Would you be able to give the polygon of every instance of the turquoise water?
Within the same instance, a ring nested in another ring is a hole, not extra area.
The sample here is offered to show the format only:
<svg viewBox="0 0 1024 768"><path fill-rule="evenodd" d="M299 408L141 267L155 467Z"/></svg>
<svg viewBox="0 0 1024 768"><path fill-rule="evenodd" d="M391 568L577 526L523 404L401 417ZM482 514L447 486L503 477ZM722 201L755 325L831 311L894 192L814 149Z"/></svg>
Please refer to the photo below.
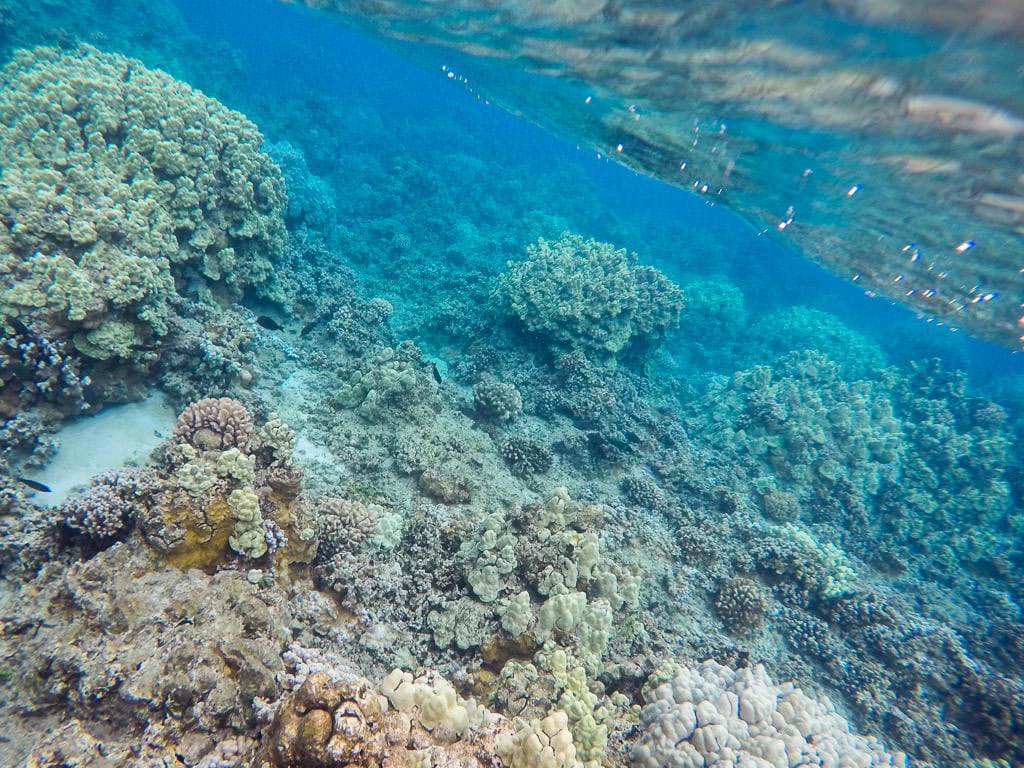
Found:
<svg viewBox="0 0 1024 768"><path fill-rule="evenodd" d="M427 41L396 44L354 29L297 5L264 1L182 2L128 8L118 3L0 5L4 62L20 47L57 46L17 57L5 72L0 143L3 294L2 431L0 703L12 728L0 764L51 765L115 755L97 764L346 765L342 758L281 758L292 691L317 668L369 712L350 682L361 676L421 728L391 755L432 748L431 765L543 764L526 746L498 746L476 714L458 726L451 699L433 724L422 700L410 711L384 676L392 669L431 668L521 736L556 715L576 757L559 751L554 766L696 765L735 753L690 733L663 738L703 696L740 727L715 685L774 704L789 693L739 671L763 662L771 678L829 698L854 731L881 742L857 741L819 710L802 735L822 765L1005 766L1024 762L1021 536L1024 531L1024 358L989 333L924 314L820 268L727 196L698 195L631 170L573 120L546 120L565 93L585 94L580 80L538 78L514 58L505 69ZM745 734L730 749L778 765L781 734L755 745ZM909 68L932 47L931 31L891 40ZM529 120L490 101L528 89ZM856 23L821 27L815 46L856 36ZM816 141L824 154L850 137L822 120ZM365 716L355 741L374 745L380 720ZM828 235L858 229L838 205ZM703 666L704 689L685 676L707 659L731 669ZM721 114L737 131L754 116ZM888 199L871 226L892 223Z"/></svg>

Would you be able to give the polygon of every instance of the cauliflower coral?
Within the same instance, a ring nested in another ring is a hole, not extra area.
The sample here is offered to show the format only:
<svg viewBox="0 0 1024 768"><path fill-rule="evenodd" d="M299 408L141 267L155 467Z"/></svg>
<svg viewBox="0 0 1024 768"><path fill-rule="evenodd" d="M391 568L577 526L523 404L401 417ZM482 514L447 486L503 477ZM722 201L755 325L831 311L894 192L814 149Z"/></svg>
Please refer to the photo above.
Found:
<svg viewBox="0 0 1024 768"><path fill-rule="evenodd" d="M627 352L649 350L660 343L669 329L677 325L683 304L683 292L658 270L637 264L637 256L609 244L564 232L555 242L540 239L527 247L527 260L520 262L510 262L508 270L499 279L491 298L500 310L518 319L526 329L545 338L554 351L580 351L597 360L611 360Z"/></svg>
<svg viewBox="0 0 1024 768"><path fill-rule="evenodd" d="M57 336L69 335L80 354L98 360L129 357L133 349L167 332L168 299L181 286L201 296L218 287L253 287L262 295L275 298L273 257L283 250L286 236L283 219L287 201L280 171L261 149L262 136L247 118L162 72L146 68L141 62L83 45L71 51L43 47L18 52L0 76L0 312L42 322Z"/></svg>

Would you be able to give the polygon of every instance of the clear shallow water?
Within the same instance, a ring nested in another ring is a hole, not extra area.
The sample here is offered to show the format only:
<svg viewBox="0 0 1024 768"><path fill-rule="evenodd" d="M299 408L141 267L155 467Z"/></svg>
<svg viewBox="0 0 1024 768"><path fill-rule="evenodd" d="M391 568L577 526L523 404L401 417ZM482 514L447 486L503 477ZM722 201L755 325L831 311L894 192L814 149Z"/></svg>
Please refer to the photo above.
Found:
<svg viewBox="0 0 1024 768"><path fill-rule="evenodd" d="M395 665L441 667L466 690L491 691L478 646L504 634L462 564L480 536L477 517L494 509L511 516L508 530L529 529L517 511L564 483L575 497L607 505L600 546L615 567L644 573L642 612L619 615L597 683L643 704L638 690L656 658L766 661L772 675L830 695L857 728L909 753L914 765L1016 764L1020 747L1021 647L1022 358L836 278L744 221L722 203L637 174L589 147L594 136L556 119L551 130L501 110L449 72L451 55L436 46L404 51L419 67L358 33L296 6L241 0L216 4L183 2L156 13L169 35L128 14L67 28L62 35L140 57L245 114L258 125L288 184L290 244L276 266L283 282L297 281L284 302L256 295L204 294L194 273L175 286L191 300L171 334L128 349L123 369L85 360L104 373L111 403L162 387L180 408L199 397L230 395L247 404L259 424L276 411L298 432L293 459L306 469L303 494L379 502L390 525L405 525L406 539L349 551L357 576L321 562L293 574L232 550L189 578L189 591L230 625L237 609L214 598L237 589L287 603L297 619L268 618L271 640L254 655L273 669L280 629L317 650L341 654L374 681ZM554 241L564 229L627 248L682 287L687 299L679 324L651 358L583 361L496 310L490 292L539 237ZM35 703L41 674L32 664L68 669L41 696L57 715L131 729L173 706L146 686L179 663L155 650L143 677L57 608L27 653L16 636L2 639L4 659L25 656L24 695ZM126 549L149 553L161 507L150 503L141 532L130 526L98 547L63 532L55 545L5 530L0 555L10 584L5 615L40 615L92 580L130 593L137 574L148 596L182 580L174 562L123 564ZM409 338L414 392L378 410L353 395L349 382L390 370L387 347ZM493 378L521 395L523 411L507 424L487 416L476 389ZM195 606L146 622L178 632L166 647L239 631L219 624L188 631ZM428 611L455 603L467 611L468 649L429 622ZM764 613L753 631L727 605L752 583ZM103 693L100 705L68 703L99 680L117 680L131 696ZM128 648L149 646L121 622L113 629L88 611L81 615ZM202 727L262 739L256 720L225 718ZM517 472L513 437L540 456L534 474ZM34 557L51 563L44 576L28 579L19 564ZM181 482L159 451L152 460L166 486ZM554 84L529 95L554 109L563 92ZM504 590L535 589L529 573L511 572ZM160 343L162 357L139 379L140 359ZM28 525L69 512L25 508ZM175 685L206 705L208 693L175 678ZM378 316L373 296L391 302L385 323ZM785 565L795 546L810 566ZM48 326L29 310L30 336ZM607 756L612 765L638 765L622 753ZM450 475L422 470L424 454ZM638 735L623 711L618 722L631 739ZM818 577L824 585L813 594L799 586ZM268 683L258 696L272 698L284 690ZM827 147L840 141L824 130L816 139ZM18 457L4 445L7 475ZM242 622L245 641L261 628ZM47 414L44 402L19 415ZM84 658L114 661L90 669ZM226 506L212 497L201 512ZM73 429L88 434L88 414ZM556 638L572 650L578 637Z"/></svg>
<svg viewBox="0 0 1024 768"><path fill-rule="evenodd" d="M383 0L357 3L310 2L368 30L419 44L409 51L427 61L438 54L424 51L423 42L447 45L457 76L469 78L469 87L508 104L543 123L583 137L600 150L660 178L721 201L847 279L857 279L871 289L1011 347L1019 347L1021 184L1008 169L1019 165L1024 118L1020 84L1021 50L1019 11L1010 3L950 3L940 8L902 3L775 4L739 3L666 4L642 1L605 4L461 3L429 4Z"/></svg>
<svg viewBox="0 0 1024 768"><path fill-rule="evenodd" d="M179 3L192 29L244 52L247 86L263 96L275 92L285 99L321 92L347 101L356 115L359 106L369 106L385 121L437 123L437 133L420 137L422 144L397 147L393 150L412 161L429 161L432 174L449 175L444 156L466 152L494 163L493 175L529 179L553 166L565 169L597 196L602 210L580 211L565 200L542 197L546 190L523 190L523 204L565 217L568 225L602 239L617 240L677 278L688 271L726 275L756 297L755 309L765 313L786 306L807 306L830 311L883 346L893 362L938 355L955 359L958 365L977 365L980 378L1020 372L1021 357L976 340L964 340L971 333L957 324L915 313L813 266L765 232L750 225L714 199L676 189L630 171L589 146L589 136L572 143L491 105L474 86L445 78L451 51L425 45L413 56L421 66L411 66L380 45L312 13L268 1L254 3L222 2L215 13L203 3ZM373 123L360 125L358 116L343 129L353 146L373 145ZM461 217L473 219L472 204L456 200ZM559 84L538 81L538 86L557 89Z"/></svg>

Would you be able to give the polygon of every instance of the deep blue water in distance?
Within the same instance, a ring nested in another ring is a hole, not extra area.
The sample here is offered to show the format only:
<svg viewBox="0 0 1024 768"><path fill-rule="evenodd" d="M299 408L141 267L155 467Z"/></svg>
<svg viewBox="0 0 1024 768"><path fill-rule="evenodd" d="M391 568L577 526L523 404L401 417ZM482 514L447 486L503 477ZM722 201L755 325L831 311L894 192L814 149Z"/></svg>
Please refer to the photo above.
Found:
<svg viewBox="0 0 1024 768"><path fill-rule="evenodd" d="M597 190L607 209L593 212L590 221L573 223L583 235L614 241L678 279L681 269L670 249L645 250L642 243L617 241L615 234L622 227L603 225L613 219L645 231L668 229L682 233L675 241L683 248L689 243L707 251L706 259L689 259L684 271L724 274L746 292L750 313L767 312L788 305L803 305L827 311L879 343L894 362L916 357L922 348L964 368L977 383L995 376L1024 373L1023 356L918 320L911 312L882 298L868 299L857 286L832 275L792 253L721 206L687 192L647 178L489 104L472 91L472 72L463 72L470 85L450 80L442 69L446 53L435 48L437 66L432 71L409 63L381 44L307 10L269 0L223 0L215 4L197 0L178 0L178 5L194 33L229 44L245 54L245 74L251 89L266 95L323 94L359 106L370 105L384 122L431 122L442 116L454 132L436 134L417 161L455 151L489 159L497 166L524 177L553 164L565 164ZM214 94L230 106L247 111L231 94ZM374 135L352 135L352 144L372 144ZM467 214L472 219L472 200L466 200ZM271 141L285 138L270 134L260 125ZM444 167L431 169L443 177Z"/></svg>

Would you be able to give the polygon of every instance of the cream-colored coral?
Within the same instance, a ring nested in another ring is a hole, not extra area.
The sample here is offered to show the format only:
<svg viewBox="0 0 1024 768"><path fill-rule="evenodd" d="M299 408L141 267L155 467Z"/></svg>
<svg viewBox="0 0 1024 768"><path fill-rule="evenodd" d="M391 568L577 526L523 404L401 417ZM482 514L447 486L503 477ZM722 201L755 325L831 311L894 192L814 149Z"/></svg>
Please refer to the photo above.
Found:
<svg viewBox="0 0 1024 768"><path fill-rule="evenodd" d="M256 461L255 457L243 453L238 447L232 446L218 455L216 461L216 472L220 477L232 479L246 485L250 484L254 481Z"/></svg>
<svg viewBox="0 0 1024 768"><path fill-rule="evenodd" d="M228 540L230 547L243 556L252 559L257 559L267 552L268 547L262 526L262 517L259 504L259 499L250 488L233 490L227 499L228 505L236 520L232 534Z"/></svg>
<svg viewBox="0 0 1024 768"><path fill-rule="evenodd" d="M259 436L264 446L271 449L275 459L281 461L287 461L290 457L296 442L296 433L276 414L271 414L267 421L259 430Z"/></svg>
<svg viewBox="0 0 1024 768"><path fill-rule="evenodd" d="M163 72L146 68L141 62L84 45L76 49L38 48L18 52L0 74L0 270L0 310L9 315L41 314L52 327L74 333L77 349L93 358L127 357L144 339L167 333L168 297L176 291L175 280L189 266L212 282L256 287L266 295L274 294L272 257L283 249L285 238L283 219L286 197L279 170L261 150L262 137L249 120Z"/></svg>
<svg viewBox="0 0 1024 768"><path fill-rule="evenodd" d="M499 753L510 768L573 768L578 765L573 739L568 727L568 718L565 712L555 709L546 717L532 720L526 723L512 736L499 741L498 746Z"/></svg>
<svg viewBox="0 0 1024 768"><path fill-rule="evenodd" d="M495 716L471 699L462 699L448 681L432 670L428 670L418 676L396 668L382 681L381 690L395 708L412 716L441 743L451 743L465 735L468 730L496 720Z"/></svg>
<svg viewBox="0 0 1024 768"><path fill-rule="evenodd" d="M694 668L678 667L672 679L647 690L648 703L641 714L645 732L631 752L632 764L638 768L659 768L664 765L692 768L721 764L763 766L767 768L787 768L794 765L866 766L905 766L906 758L900 753L888 753L876 739L854 733L847 722L835 710L827 698L813 699L791 684L773 685L763 666L734 670L709 660Z"/></svg>
<svg viewBox="0 0 1024 768"><path fill-rule="evenodd" d="M555 242L541 239L527 247L527 260L520 262L510 262L506 273L500 277L492 296L497 307L520 321L526 329L540 335L558 351L580 350L599 359L613 358L631 347L656 346L668 330L677 324L683 304L683 292L655 268L637 265L637 257L611 245L565 232Z"/></svg>
<svg viewBox="0 0 1024 768"><path fill-rule="evenodd" d="M492 603L497 599L502 588L504 578L515 570L517 563L514 548L516 541L515 536L509 531L507 521L504 516L498 513L493 513L485 518L481 537L477 540L470 540L464 543L460 549L460 555L474 561L467 575L467 579L475 595L484 603Z"/></svg>

